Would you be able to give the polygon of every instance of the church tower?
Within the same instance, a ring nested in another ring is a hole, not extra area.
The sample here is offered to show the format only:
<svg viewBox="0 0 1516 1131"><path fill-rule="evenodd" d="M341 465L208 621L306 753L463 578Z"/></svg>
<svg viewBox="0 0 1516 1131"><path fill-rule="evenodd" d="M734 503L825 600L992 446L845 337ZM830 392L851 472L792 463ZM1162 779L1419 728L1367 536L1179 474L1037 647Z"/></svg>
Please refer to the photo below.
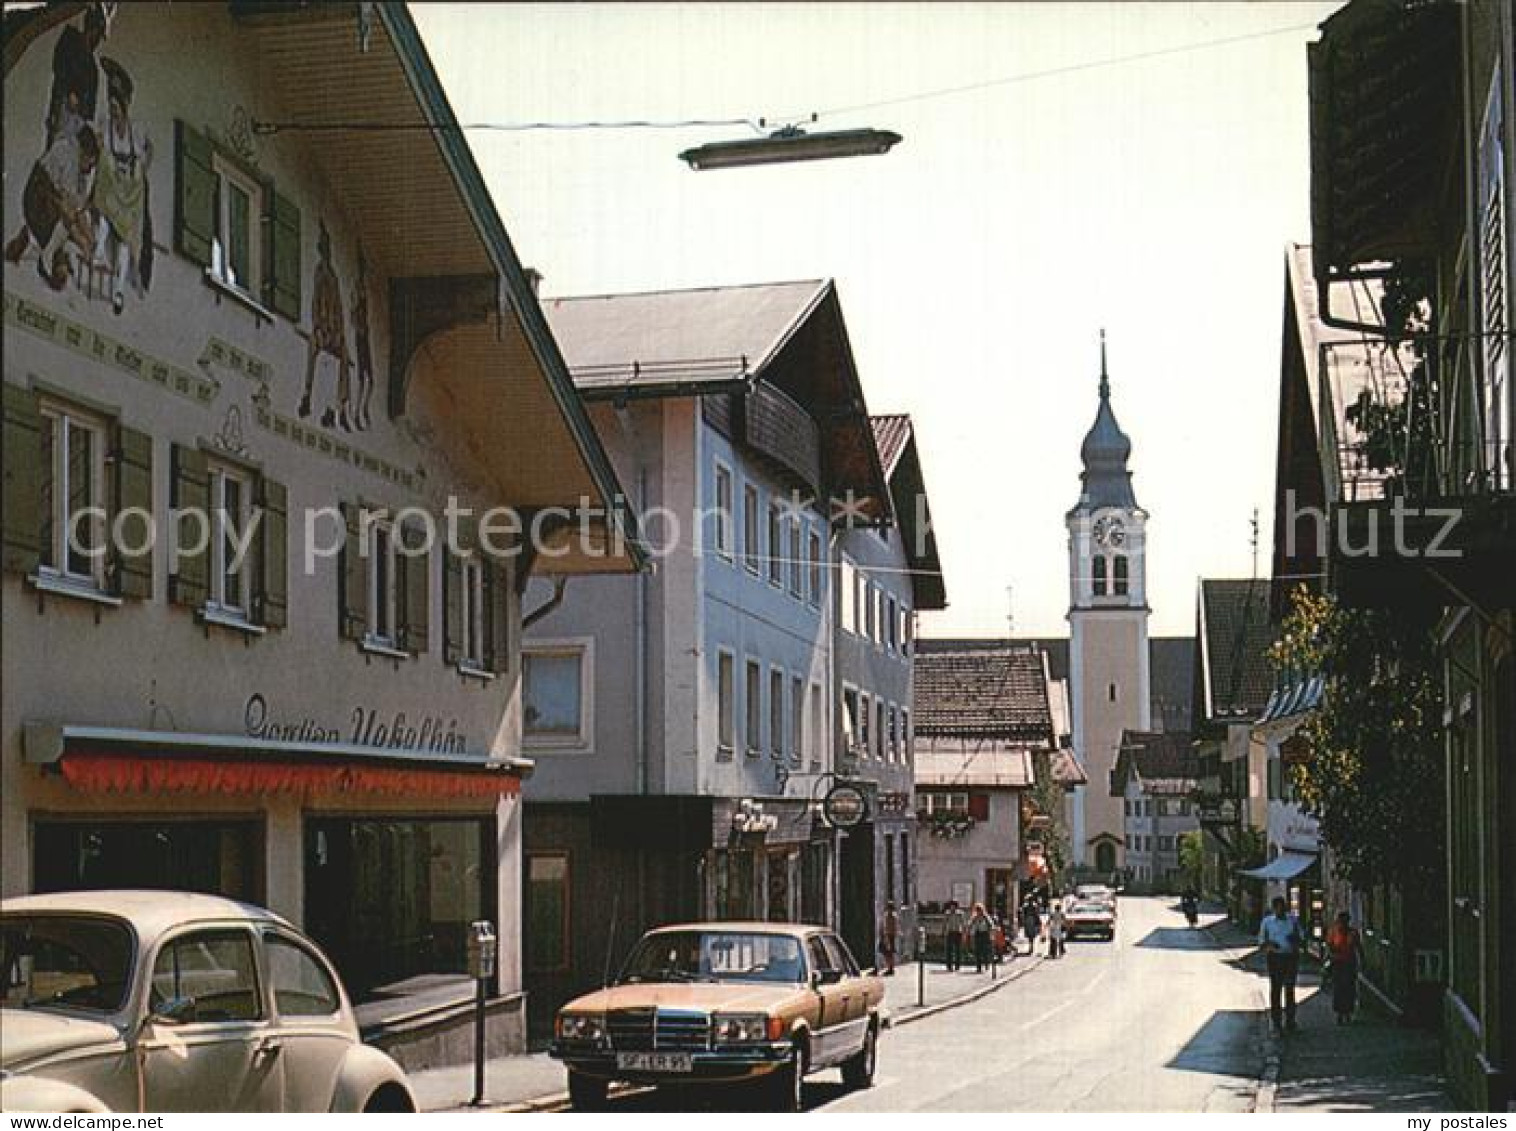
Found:
<svg viewBox="0 0 1516 1131"><path fill-rule="evenodd" d="M1151 730L1150 682L1145 557L1145 524L1148 516L1135 499L1128 463L1132 446L1112 410L1104 334L1102 330L1098 410L1082 446L1082 488L1078 502L1067 514L1070 581L1070 687L1073 704L1073 742L1087 772L1089 784L1078 789L1073 800L1072 845L1075 862L1103 873L1124 867L1124 799L1111 796L1110 782L1123 730Z"/></svg>

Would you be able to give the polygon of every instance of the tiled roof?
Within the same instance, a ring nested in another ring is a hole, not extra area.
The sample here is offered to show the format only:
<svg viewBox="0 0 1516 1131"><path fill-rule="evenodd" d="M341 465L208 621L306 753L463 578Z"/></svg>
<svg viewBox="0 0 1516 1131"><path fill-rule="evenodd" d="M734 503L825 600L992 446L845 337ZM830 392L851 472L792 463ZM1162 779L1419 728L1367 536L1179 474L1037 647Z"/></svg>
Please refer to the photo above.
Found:
<svg viewBox="0 0 1516 1131"><path fill-rule="evenodd" d="M910 415L902 414L871 416L871 421L882 467L887 478L892 477L896 467L910 440L912 427Z"/></svg>
<svg viewBox="0 0 1516 1131"><path fill-rule="evenodd" d="M825 280L802 281L607 295L542 299L541 304L577 388L586 393L628 388L743 380L760 372L826 291Z"/></svg>
<svg viewBox="0 0 1516 1131"><path fill-rule="evenodd" d="M1051 748L1055 744L1043 656L1039 651L1014 647L1004 641L918 640L915 670L916 734L926 736L975 736Z"/></svg>
<svg viewBox="0 0 1516 1131"><path fill-rule="evenodd" d="M1150 792L1188 793L1195 787L1199 774L1199 760L1188 731L1151 732L1124 730L1117 762L1112 772L1111 792L1118 796L1124 793L1127 781L1134 773Z"/></svg>
<svg viewBox="0 0 1516 1131"><path fill-rule="evenodd" d="M991 740L944 737L922 738L918 735L915 747L914 776L917 786L967 786L1028 789L1034 779L1033 763L1026 748L1008 746Z"/></svg>
<svg viewBox="0 0 1516 1131"><path fill-rule="evenodd" d="M1254 719L1264 710L1273 689L1272 669L1268 654L1273 638L1270 616L1270 584L1265 580L1205 579L1200 582L1200 619L1205 703L1196 705L1208 721Z"/></svg>

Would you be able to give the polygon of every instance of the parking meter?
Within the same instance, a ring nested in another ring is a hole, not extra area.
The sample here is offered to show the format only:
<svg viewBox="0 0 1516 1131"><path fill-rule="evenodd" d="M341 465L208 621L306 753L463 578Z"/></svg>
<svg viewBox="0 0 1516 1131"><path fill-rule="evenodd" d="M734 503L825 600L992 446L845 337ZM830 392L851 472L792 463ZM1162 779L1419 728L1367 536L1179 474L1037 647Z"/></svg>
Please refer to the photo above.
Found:
<svg viewBox="0 0 1516 1131"><path fill-rule="evenodd" d="M482 920L470 923L466 943L467 968L470 976L476 980L475 1051L475 1091L471 1102L475 1107L484 1104L487 1012L490 981L495 978L498 961L498 939L493 923Z"/></svg>
<svg viewBox="0 0 1516 1131"><path fill-rule="evenodd" d="M467 966L469 975L473 978L479 980L491 979L495 976L498 956L498 941L493 924L482 920L470 924L467 940Z"/></svg>

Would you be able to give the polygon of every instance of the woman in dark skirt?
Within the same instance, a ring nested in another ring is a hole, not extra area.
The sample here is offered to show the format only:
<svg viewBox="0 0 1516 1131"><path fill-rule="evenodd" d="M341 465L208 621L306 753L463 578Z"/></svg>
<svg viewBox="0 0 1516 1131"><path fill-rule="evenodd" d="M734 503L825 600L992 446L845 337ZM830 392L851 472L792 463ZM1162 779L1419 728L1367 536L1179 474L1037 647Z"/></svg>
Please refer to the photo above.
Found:
<svg viewBox="0 0 1516 1131"><path fill-rule="evenodd" d="M1341 911L1327 934L1326 941L1331 963L1331 980L1334 1012L1340 1025L1349 1023L1356 1009L1357 999L1357 981L1363 953L1362 943L1359 933L1352 925L1349 913Z"/></svg>

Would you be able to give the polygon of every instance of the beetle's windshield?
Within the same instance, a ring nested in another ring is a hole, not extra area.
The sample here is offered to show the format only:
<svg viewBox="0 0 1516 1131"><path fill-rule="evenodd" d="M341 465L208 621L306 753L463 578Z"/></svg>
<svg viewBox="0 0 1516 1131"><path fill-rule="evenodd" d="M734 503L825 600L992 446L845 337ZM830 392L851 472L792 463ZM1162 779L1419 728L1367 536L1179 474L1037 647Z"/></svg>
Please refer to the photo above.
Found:
<svg viewBox="0 0 1516 1131"><path fill-rule="evenodd" d="M8 1008L78 1010L111 1014L120 1009L125 1000L132 970L133 938L125 924L101 918L65 915L10 915L0 918L0 975L3 979L1 1004Z"/></svg>
<svg viewBox="0 0 1516 1131"><path fill-rule="evenodd" d="M625 983L682 982L700 981L803 982L807 975L799 941L791 936L755 932L691 931L661 931L643 938L627 962L618 981Z"/></svg>

